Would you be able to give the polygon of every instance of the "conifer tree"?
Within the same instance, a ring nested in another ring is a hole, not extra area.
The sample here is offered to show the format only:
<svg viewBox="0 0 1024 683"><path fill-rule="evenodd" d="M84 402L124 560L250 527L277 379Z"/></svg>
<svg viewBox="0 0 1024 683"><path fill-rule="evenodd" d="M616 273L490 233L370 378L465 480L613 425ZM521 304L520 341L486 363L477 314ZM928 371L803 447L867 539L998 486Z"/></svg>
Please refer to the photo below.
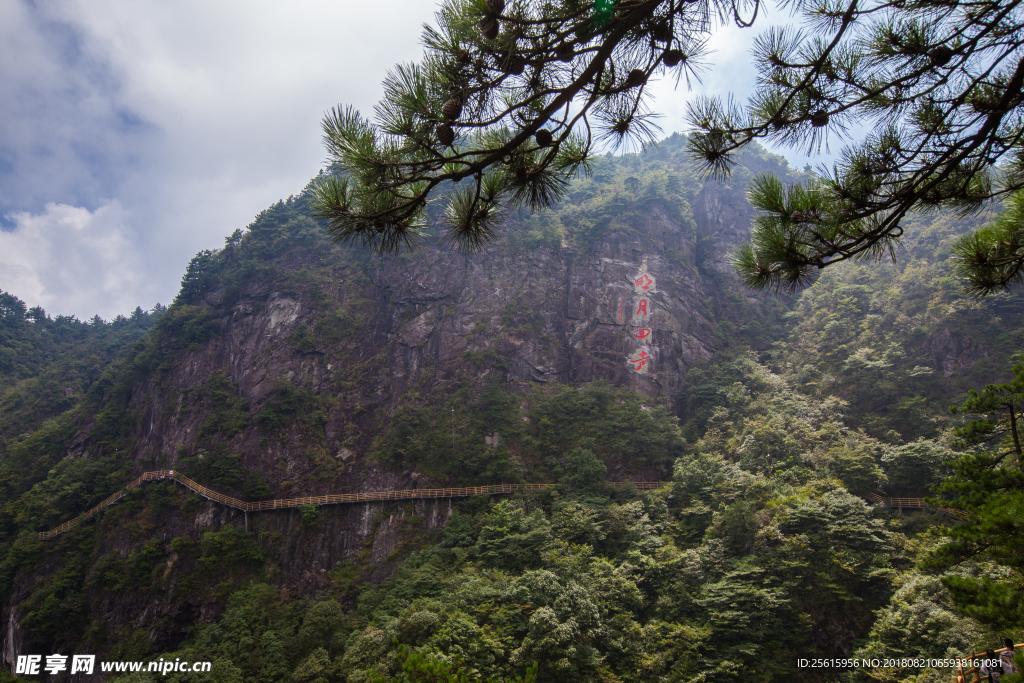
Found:
<svg viewBox="0 0 1024 683"><path fill-rule="evenodd" d="M949 464L954 473L939 489L951 499L942 498L934 503L962 511L966 521L947 530L949 541L937 549L925 562L926 568L943 569L971 560L994 566L994 575L969 577L952 575L943 578L960 611L998 627L1013 628L1024 626L1024 457L1020 431L1024 423L1024 354L1013 367L1014 380L1000 385L989 385L982 391L973 391L965 402L952 408L953 412L980 415L957 431L960 446L985 448L968 452Z"/></svg>
<svg viewBox="0 0 1024 683"><path fill-rule="evenodd" d="M953 248L953 256L957 272L968 284L968 291L980 297L1024 282L1024 192L1019 192L1011 197L1003 214L990 225L974 233L966 235L957 241Z"/></svg>
<svg viewBox="0 0 1024 683"><path fill-rule="evenodd" d="M827 139L838 142L854 123L867 124L867 137L845 148L833 168L820 168L817 181L788 194L763 192L772 186L765 182L754 202L766 217L755 228L750 245L738 254L735 263L748 285L764 289L796 289L813 280L821 268L843 260L892 255L902 233L901 220L915 209L949 209L964 215L979 211L988 201L1024 188L1024 152L1021 105L1024 100L1024 12L1019 1L980 2L955 0L805 0L796 5L808 28L774 28L759 36L754 49L760 83L746 107L705 98L691 106L688 120L697 132L691 139L707 173L726 176L735 151L757 138L818 150ZM992 239L984 239L962 254L974 259L991 247Z"/></svg>
<svg viewBox="0 0 1024 683"><path fill-rule="evenodd" d="M445 0L434 27L424 28L425 55L419 64L396 65L384 83L385 93L372 120L349 107L336 107L323 120L324 139L336 173L324 176L315 186L315 206L336 240L357 241L386 252L414 244L425 224L428 199L438 195L447 237L457 248L477 248L489 239L508 207L543 207L559 199L573 174L589 172L592 156L603 143L648 142L656 132L649 106L648 78L655 75L688 80L698 74L715 13L733 8L732 0Z"/></svg>
<svg viewBox="0 0 1024 683"><path fill-rule="evenodd" d="M749 244L733 260L749 287L794 290L811 283L821 268L838 261L894 254L905 215L918 208L948 208L966 214L1024 187L1024 149L1021 107L1024 99L1024 14L1020 0L801 0L787 4L796 14L792 27L768 29L754 43L758 88L747 104L702 97L690 106L690 152L706 174L725 178L741 148L759 138L817 151L826 141L843 143L853 122L868 123L867 138L845 148L838 163L809 185L787 190L776 180L761 179L753 203L763 212ZM701 74L708 36L725 21L751 27L763 13L762 0L444 0L435 26L424 29L426 52L419 64L397 65L384 82L385 94L371 119L348 107L337 107L323 120L324 138L334 166L315 186L315 206L336 240L361 242L384 252L415 244L425 225L427 203L436 197L448 239L459 248L477 248L489 239L507 207L544 207L559 199L572 175L588 171L594 153L608 143L649 142L655 133L647 83L652 76L689 80ZM964 260L1005 270L1006 248L999 252L998 237L986 233L963 249ZM978 271L979 294L1016 280Z"/></svg>

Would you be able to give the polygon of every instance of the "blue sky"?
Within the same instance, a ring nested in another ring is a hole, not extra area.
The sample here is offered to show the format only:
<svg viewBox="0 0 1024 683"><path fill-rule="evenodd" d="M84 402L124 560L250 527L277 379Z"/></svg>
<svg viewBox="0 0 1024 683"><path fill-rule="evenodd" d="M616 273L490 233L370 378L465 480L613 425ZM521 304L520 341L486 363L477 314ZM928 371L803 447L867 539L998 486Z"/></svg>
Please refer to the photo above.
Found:
<svg viewBox="0 0 1024 683"><path fill-rule="evenodd" d="M397 62L415 60L421 53L419 33L436 9L431 0L326 1L68 0L0 2L0 243L0 288L55 314L110 317L173 299L188 260L200 249L221 247L225 237L277 200L299 192L325 161L318 124L325 110L341 102L371 113L387 69ZM748 50L756 30L723 27L712 40L711 70L693 93L664 82L654 85L663 133L682 130L686 101L697 92L745 97L754 83ZM806 158L786 151L793 164L804 165Z"/></svg>

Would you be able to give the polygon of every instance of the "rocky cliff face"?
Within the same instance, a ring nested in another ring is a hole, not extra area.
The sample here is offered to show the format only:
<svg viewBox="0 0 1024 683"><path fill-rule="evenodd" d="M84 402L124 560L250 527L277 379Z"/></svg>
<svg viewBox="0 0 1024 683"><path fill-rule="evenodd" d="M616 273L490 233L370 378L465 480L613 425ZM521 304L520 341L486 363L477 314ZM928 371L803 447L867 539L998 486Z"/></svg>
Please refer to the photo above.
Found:
<svg viewBox="0 0 1024 683"><path fill-rule="evenodd" d="M692 209L669 190L604 221L584 236L563 218L560 231L526 247L511 240L522 227L513 220L503 237L479 254L460 254L435 241L413 254L380 257L328 244L307 216L303 197L275 208L212 260L194 262L186 281L195 285L158 340L164 362L132 380L124 427L134 473L161 467L209 469L216 488L218 467L235 458L241 471L257 475L260 497L405 488L446 484L402 466L386 466L367 457L374 437L387 429L392 415L403 405L427 405L462 388L472 395L487 381L498 379L509 392L524 395L536 386L577 385L604 380L674 408L688 368L711 358L721 340L716 331L723 319L737 323L760 315L759 301L741 293L724 266L724 253L747 235L750 214L739 182L729 186L710 184L688 189ZM430 539L448 521L449 501L326 507L314 524L304 524L300 510L244 515L177 491L160 494L167 504L156 505L144 490L90 523L42 549L49 557L37 570L20 574L3 616L6 660L22 649L18 606L61 565L60 557L74 543L92 539L91 568L83 568L92 620L104 623L110 634L134 633L156 651L181 640L189 623L210 618L221 605L215 591L182 582L203 558L173 551L173 539L189 539L198 549L208 533L232 524L256 532L260 547L275 549L268 577L308 595L327 588L347 563L360 563L363 579L378 581L390 575L410 535ZM114 599L103 587L101 558L124 562L154 538L167 555L153 595L122 594ZM92 433L95 421L86 419L66 446L67 456L90 459L105 452ZM224 477L226 492L244 495L243 481ZM94 633L86 640L106 652L117 647ZM660 475L640 469L616 473L624 478Z"/></svg>
<svg viewBox="0 0 1024 683"><path fill-rule="evenodd" d="M277 283L250 280L230 305L225 290L237 283L217 285L198 299L216 318L218 333L200 347L181 354L159 386L149 382L138 386L134 403L146 416L134 437L135 458L145 461L166 453L172 466L180 452L191 453L191 444L217 407L187 398L221 370L256 413L283 381L335 400L323 409L328 455L347 466L360 462L372 437L400 405L424 395L498 376L513 392L544 384L579 385L601 379L672 406L692 364L709 360L715 350L718 322L758 315L758 299L742 297L731 275L721 272L725 252L746 235L750 220L741 191L709 184L697 195L697 228L673 220L657 201L648 206L642 219L613 227L588 244L543 245L530 250L512 250L502 240L479 254L459 254L436 242L411 255L354 258L342 250L299 250L278 261ZM246 465L261 468L271 482L307 481L314 473L293 462L273 463L286 452L259 446L259 430L252 424L240 438ZM340 311L344 319L336 336L319 334L324 321ZM717 254L697 263L697 241L712 241ZM369 484L360 472L351 485Z"/></svg>
<svg viewBox="0 0 1024 683"><path fill-rule="evenodd" d="M388 363L392 377L390 403L423 377L424 368L445 368L457 363L464 353L494 350L508 365L505 380L575 384L603 379L655 398L672 399L682 386L685 370L695 362L709 359L713 349L714 323L705 301L711 292L693 264L694 240L654 206L642 225L609 233L584 250L571 247L542 249L510 256L497 247L479 255L461 256L433 248L409 264L393 258L381 260L372 271L372 279L385 298L382 303L389 326L386 332ZM642 346L648 349L651 361L640 370L630 359ZM657 283L638 296L636 281L646 275Z"/></svg>
<svg viewBox="0 0 1024 683"><path fill-rule="evenodd" d="M220 371L255 415L284 383L330 400L320 406L326 441L322 452L354 475L345 485L367 488L383 487L360 467L371 440L400 405L496 376L514 392L545 384L579 385L601 379L672 406L692 365L712 358L719 322L759 316L758 300L743 293L724 267L724 254L748 233L750 213L740 188L707 184L695 196L693 216L682 222L656 200L644 207L643 216L612 224L591 242L564 240L516 250L502 239L480 253L460 254L435 241L412 255L375 256L318 243L311 248L299 246L273 258L275 277L217 282L196 297L196 304L212 319L216 334L180 353L158 382L148 378L133 390L133 412L144 415L132 435L134 459L175 465L182 456L195 455L195 442L220 409L200 390ZM277 490L299 481L304 492L327 488L315 480L316 466L301 463L293 451L310 446L295 434L268 438L253 421L232 439L247 468L259 469ZM713 244L699 261L699 242ZM81 434L74 440L80 450L86 439Z"/></svg>

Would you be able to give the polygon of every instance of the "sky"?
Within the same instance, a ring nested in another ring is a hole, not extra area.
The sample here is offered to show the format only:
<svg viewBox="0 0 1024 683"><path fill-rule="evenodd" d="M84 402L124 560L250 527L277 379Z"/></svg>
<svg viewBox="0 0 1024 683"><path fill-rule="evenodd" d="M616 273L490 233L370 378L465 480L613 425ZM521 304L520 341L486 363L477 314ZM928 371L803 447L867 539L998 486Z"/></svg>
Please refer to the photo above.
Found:
<svg viewBox="0 0 1024 683"><path fill-rule="evenodd" d="M174 0L5 0L0 3L0 288L51 314L107 318L173 300L187 263L199 250L223 247L224 238L276 201L298 193L326 162L319 121L336 104L350 104L369 114L382 94L381 82L392 65L416 60L422 54L421 29L437 9L433 0L320 1L316 0ZM726 26L712 38L711 69L692 91L664 82L652 84L664 134L683 130L686 101L697 94L748 95L753 85L749 49L757 30ZM807 158L778 149L801 167Z"/></svg>

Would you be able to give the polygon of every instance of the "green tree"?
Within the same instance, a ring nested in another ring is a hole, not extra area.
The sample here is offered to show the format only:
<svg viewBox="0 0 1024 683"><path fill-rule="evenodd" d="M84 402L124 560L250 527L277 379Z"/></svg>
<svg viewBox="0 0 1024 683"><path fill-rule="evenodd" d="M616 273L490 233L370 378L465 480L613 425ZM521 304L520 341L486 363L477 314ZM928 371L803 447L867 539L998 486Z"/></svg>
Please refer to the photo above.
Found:
<svg viewBox="0 0 1024 683"><path fill-rule="evenodd" d="M688 120L697 132L690 140L707 173L727 175L735 151L761 137L788 145L806 145L811 152L856 122L870 122L871 134L844 150L833 169L820 168L818 180L786 189L777 179L765 176L754 183L750 198L760 213L750 242L736 254L735 262L748 285L761 289L797 289L814 280L821 268L844 260L895 255L905 217L915 209L949 208L966 215L980 210L989 199L1005 196L1024 187L1024 158L1021 147L1024 64L1020 39L1005 40L1006 31L1019 36L1024 28L1024 14L1015 0L981 6L940 0L894 3L887 0L811 0L798 7L814 30L776 29L763 33L755 44L754 53L760 77L757 89L745 107L706 97L691 105ZM1001 284L998 278L979 281L983 291Z"/></svg>
<svg viewBox="0 0 1024 683"><path fill-rule="evenodd" d="M282 640L275 631L265 631L260 638L260 647L262 658L258 681L262 683L276 683L286 677L289 669L287 656L284 649Z"/></svg>
<svg viewBox="0 0 1024 683"><path fill-rule="evenodd" d="M327 683L333 679L334 667L325 648L318 648L299 664L288 679L290 683Z"/></svg>
<svg viewBox="0 0 1024 683"><path fill-rule="evenodd" d="M457 656L450 661L429 653L411 650L407 645L397 644L396 661L401 668L401 672L393 678L385 676L377 672L371 672L368 680L372 683L385 683L392 681L399 683L468 683L478 679L469 675L463 667L461 658ZM488 677L483 683L534 683L537 676L537 665L535 664L528 668L525 675L512 678L500 678Z"/></svg>
<svg viewBox="0 0 1024 683"><path fill-rule="evenodd" d="M551 519L552 529L556 537L570 543L577 543L593 545L604 539L606 535L596 510L574 501L566 501L557 506L552 515Z"/></svg>
<svg viewBox="0 0 1024 683"><path fill-rule="evenodd" d="M943 463L953 458L954 454L946 448L931 440L920 439L914 442L887 448L881 459L888 476L890 492L898 496L917 496L929 493L932 487L940 483L948 472Z"/></svg>
<svg viewBox="0 0 1024 683"><path fill-rule="evenodd" d="M791 673L792 665L788 658L780 657L778 653L805 641L806 630L782 589L760 587L757 579L752 580L749 571L737 571L703 587L698 604L706 612L711 633L709 639L714 645L719 660L714 664L713 675L716 680L739 681L749 680L764 681Z"/></svg>
<svg viewBox="0 0 1024 683"><path fill-rule="evenodd" d="M1024 282L1024 193L1018 191L1008 200L1005 212L990 225L977 232L961 237L953 247L953 257L958 274L968 282L968 290L979 297Z"/></svg>
<svg viewBox="0 0 1024 683"><path fill-rule="evenodd" d="M323 121L324 140L334 165L316 186L315 208L336 240L361 242L386 252L414 244L423 234L431 193L437 194L448 241L472 249L490 239L508 207L548 207L564 193L569 176L588 170L597 145L653 137L647 82L652 76L699 77L708 40L719 19L750 27L762 13L761 0L522 0L446 0L423 38L428 51L420 63L396 66L384 83L385 94L372 121L348 106L335 108ZM866 139L844 150L840 162L811 183L786 190L776 178L762 178L754 189L754 203L762 212L751 242L735 259L748 284L761 288L797 289L813 281L819 269L842 260L894 254L907 213L922 207L949 207L962 212L975 212L986 202L1024 187L1021 105L1024 82L1024 16L1017 0L995 0L984 4L926 0L898 4L888 0L806 0L797 9L815 30L769 29L754 43L759 86L746 106L703 97L689 107L691 153L711 176L726 176L738 151L759 138L816 149L860 120L875 123ZM991 166L1006 161L998 173Z"/></svg>
<svg viewBox="0 0 1024 683"><path fill-rule="evenodd" d="M596 495L599 488L604 482L607 468L604 463L589 450L585 448L576 448L566 458L564 474L560 482L571 492L578 495Z"/></svg>
<svg viewBox="0 0 1024 683"><path fill-rule="evenodd" d="M997 462L1010 455L1015 455L1018 465L1024 464L1024 456L1021 430L1024 425L1024 354L1017 356L1018 361L1013 367L1014 379L1007 383L987 385L982 391L970 390L970 397L962 404L952 406L950 410L953 414L961 413L982 415L979 419L972 420L964 427L959 429L956 434L968 445L989 444L1001 438L1005 440L1005 449L999 454Z"/></svg>
<svg viewBox="0 0 1024 683"><path fill-rule="evenodd" d="M878 464L875 457L873 445L869 443L850 443L830 450L830 454L834 459L836 470L848 490L871 491L878 490L887 480L886 474Z"/></svg>
<svg viewBox="0 0 1024 683"><path fill-rule="evenodd" d="M468 178L468 183L445 192L441 210L447 238L460 247L477 247L492 236L494 228L510 206L548 207L563 194L570 176L589 169L595 146L605 141L649 140L655 131L647 105L650 76L689 77L697 73L709 30L708 11L734 11L735 0L684 2L680 0L514 2L502 0L446 0L437 15L437 26L424 29L427 53L419 64L399 65L388 76L374 122L348 107L335 108L323 120L324 140L338 174L325 176L316 188L316 208L336 240L356 240L387 252L415 243L424 224L430 193Z"/></svg>
<svg viewBox="0 0 1024 683"><path fill-rule="evenodd" d="M335 654L334 639L335 635L340 632L345 623L344 611L339 603L333 600L324 600L313 605L304 616L303 623L297 635L299 645L305 651L317 644L325 643L328 658Z"/></svg>
<svg viewBox="0 0 1024 683"><path fill-rule="evenodd" d="M851 655L858 659L886 659L897 662L902 659L925 658L939 659L963 657L983 641L984 633L977 623L958 614L948 591L941 583L939 577L910 573L905 578L886 606L879 610L866 642ZM859 669L848 674L851 681L867 683L871 681L906 681L914 672L906 668Z"/></svg>
<svg viewBox="0 0 1024 683"><path fill-rule="evenodd" d="M954 473L941 485L940 491L954 498L935 502L964 512L965 521L947 530L949 541L938 548L924 562L925 567L944 569L970 560L991 562L1001 568L1002 575L980 577L948 576L943 579L959 609L980 621L1007 628L1024 626L1024 476L1019 429L1024 409L1024 355L1013 367L1015 380L999 385L989 385L982 391L973 391L965 402L952 408L953 412L975 413L982 415L956 431L963 445L985 445L989 450L968 452L949 464Z"/></svg>
<svg viewBox="0 0 1024 683"><path fill-rule="evenodd" d="M519 506L507 500L503 500L495 505L479 535L477 546L480 557L489 564L516 570L534 566L540 561L539 552L551 539L551 526L541 511L537 510L529 514Z"/></svg>

